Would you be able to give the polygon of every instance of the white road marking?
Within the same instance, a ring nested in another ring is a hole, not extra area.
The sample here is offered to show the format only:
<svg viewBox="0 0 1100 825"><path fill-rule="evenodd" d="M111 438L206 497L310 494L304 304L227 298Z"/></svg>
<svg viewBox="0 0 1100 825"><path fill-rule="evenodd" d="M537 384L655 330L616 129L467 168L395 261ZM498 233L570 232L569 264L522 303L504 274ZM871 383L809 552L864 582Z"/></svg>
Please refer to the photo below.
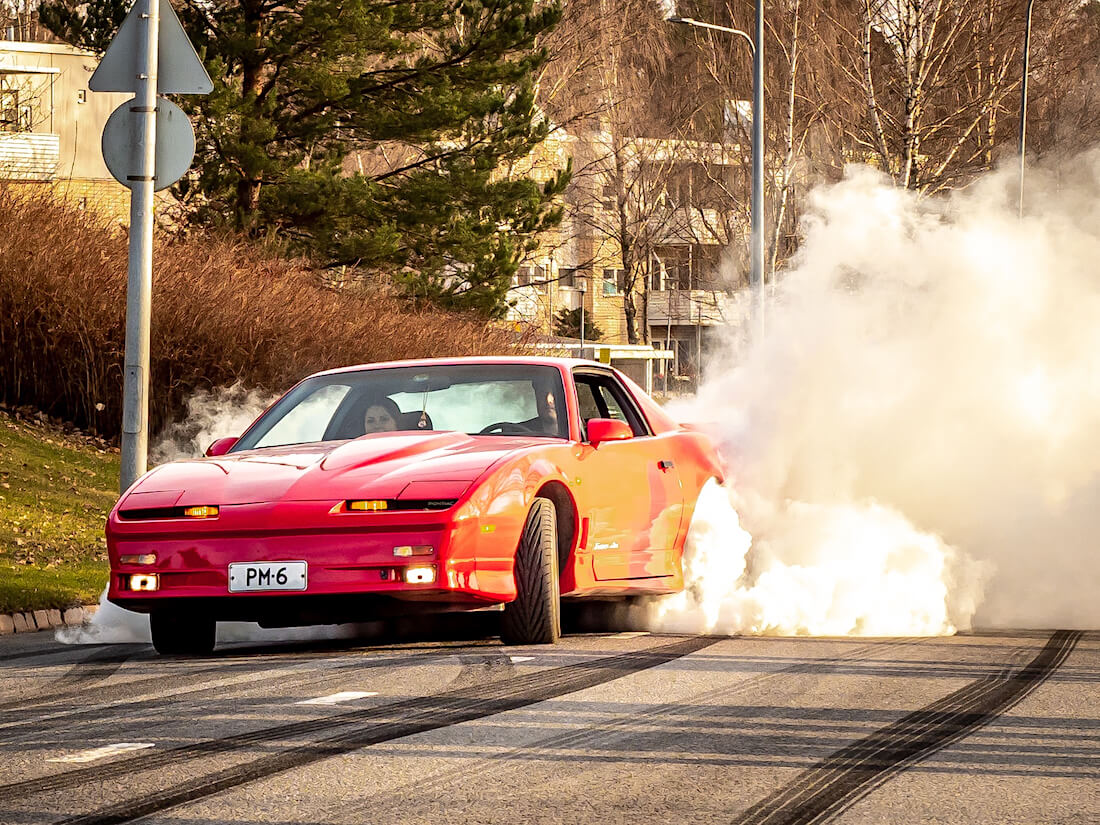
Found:
<svg viewBox="0 0 1100 825"><path fill-rule="evenodd" d="M516 663L534 660L535 657L529 656L509 656L511 662Z"/></svg>
<svg viewBox="0 0 1100 825"><path fill-rule="evenodd" d="M299 705L333 705L344 702L371 696L377 696L378 692L358 691L345 691L326 696L295 702Z"/></svg>
<svg viewBox="0 0 1100 825"><path fill-rule="evenodd" d="M117 743L59 757L45 759L47 762L64 763L84 763L131 751L155 747L153 743Z"/></svg>
<svg viewBox="0 0 1100 825"><path fill-rule="evenodd" d="M630 639L648 635L650 633L646 631L633 631L631 632L623 632L609 636L608 638L617 639Z"/></svg>

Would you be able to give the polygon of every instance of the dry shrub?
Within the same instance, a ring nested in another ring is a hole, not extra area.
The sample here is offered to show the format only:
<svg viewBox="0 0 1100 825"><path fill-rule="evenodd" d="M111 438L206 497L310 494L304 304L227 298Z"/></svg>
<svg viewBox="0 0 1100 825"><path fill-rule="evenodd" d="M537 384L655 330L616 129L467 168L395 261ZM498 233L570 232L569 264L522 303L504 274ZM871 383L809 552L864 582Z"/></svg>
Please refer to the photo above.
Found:
<svg viewBox="0 0 1100 825"><path fill-rule="evenodd" d="M151 352L151 427L155 431L181 415L186 398L195 391L234 383L279 392L309 372L350 364L417 357L514 352L524 344L512 333L465 316L415 309L393 296L356 289L329 289L300 262L278 259L238 236L159 239L155 252ZM56 202L41 189L0 184L0 399L10 405L33 405L49 414L112 438L120 431L127 252L126 237L91 212L83 212Z"/></svg>

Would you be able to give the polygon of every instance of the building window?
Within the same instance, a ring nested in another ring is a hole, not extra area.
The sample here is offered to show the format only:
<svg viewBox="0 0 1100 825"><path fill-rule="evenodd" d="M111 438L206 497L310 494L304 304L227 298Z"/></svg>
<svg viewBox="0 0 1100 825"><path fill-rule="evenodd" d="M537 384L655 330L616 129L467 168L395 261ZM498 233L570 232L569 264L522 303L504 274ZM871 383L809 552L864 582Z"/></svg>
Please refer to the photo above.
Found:
<svg viewBox="0 0 1100 825"><path fill-rule="evenodd" d="M558 283L560 287L567 287L572 288L576 286L576 277L577 270L574 268L559 268L559 274Z"/></svg>
<svg viewBox="0 0 1100 825"><path fill-rule="evenodd" d="M659 245L655 250L652 261L653 274L651 288L655 289L704 290L720 289L719 269L720 249L717 245Z"/></svg>
<svg viewBox="0 0 1100 825"><path fill-rule="evenodd" d="M524 265L519 268L514 282L518 286L529 286L534 287L540 291L546 292L548 285L548 281L545 267L534 265Z"/></svg>
<svg viewBox="0 0 1100 825"><path fill-rule="evenodd" d="M12 132L23 131L19 128L20 120L19 92L15 89L0 89L0 130Z"/></svg>
<svg viewBox="0 0 1100 825"><path fill-rule="evenodd" d="M614 296L620 293L624 284L624 273L622 269L605 268L602 272L603 277L602 282L602 294L606 297Z"/></svg>
<svg viewBox="0 0 1100 825"><path fill-rule="evenodd" d="M616 211L618 207L618 196L617 187L612 183L602 185L600 201L603 208L609 211Z"/></svg>

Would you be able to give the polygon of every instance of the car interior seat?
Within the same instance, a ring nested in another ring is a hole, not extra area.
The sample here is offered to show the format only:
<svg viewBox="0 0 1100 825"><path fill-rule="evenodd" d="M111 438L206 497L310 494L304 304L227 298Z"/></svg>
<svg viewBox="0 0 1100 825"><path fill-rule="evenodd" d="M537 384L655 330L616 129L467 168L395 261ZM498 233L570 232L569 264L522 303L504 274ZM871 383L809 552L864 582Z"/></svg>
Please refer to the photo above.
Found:
<svg viewBox="0 0 1100 825"><path fill-rule="evenodd" d="M398 422L398 428L401 430L434 430L431 418L427 413L418 410L401 413L401 418ZM422 415L426 426L421 427L420 424Z"/></svg>

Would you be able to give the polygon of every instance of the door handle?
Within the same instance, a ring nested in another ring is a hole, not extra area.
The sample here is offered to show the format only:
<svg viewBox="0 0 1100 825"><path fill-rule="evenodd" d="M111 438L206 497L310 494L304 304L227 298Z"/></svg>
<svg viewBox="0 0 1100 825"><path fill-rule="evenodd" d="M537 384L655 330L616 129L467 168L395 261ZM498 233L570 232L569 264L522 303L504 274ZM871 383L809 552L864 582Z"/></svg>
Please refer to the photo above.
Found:
<svg viewBox="0 0 1100 825"><path fill-rule="evenodd" d="M675 466L673 460L661 460L657 462L658 468L663 471L666 471L674 468Z"/></svg>

